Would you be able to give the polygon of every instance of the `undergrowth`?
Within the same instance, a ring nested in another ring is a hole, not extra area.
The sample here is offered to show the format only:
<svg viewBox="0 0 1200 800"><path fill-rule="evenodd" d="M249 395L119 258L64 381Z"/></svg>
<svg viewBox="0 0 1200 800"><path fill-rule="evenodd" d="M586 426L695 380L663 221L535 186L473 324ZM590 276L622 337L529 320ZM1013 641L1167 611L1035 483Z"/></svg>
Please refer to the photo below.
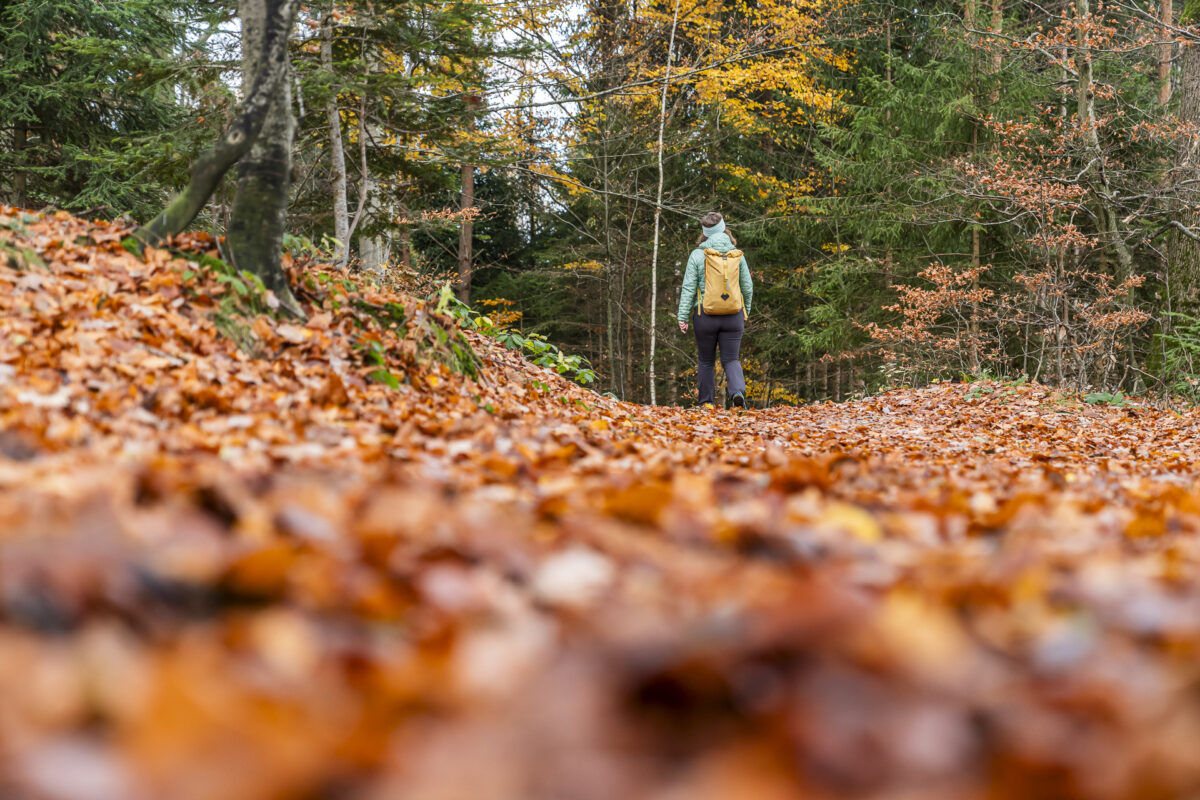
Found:
<svg viewBox="0 0 1200 800"><path fill-rule="evenodd" d="M595 371L583 356L566 354L540 334L525 334L494 322L490 317L474 310L454 296L448 281L442 288L438 296L438 311L449 314L483 334L494 337L509 349L521 351L532 363L553 370L560 375L581 386L588 387L595 382Z"/></svg>
<svg viewBox="0 0 1200 800"><path fill-rule="evenodd" d="M461 330L466 326L522 353L530 362L552 370L580 386L589 387L596 381L595 371L583 356L566 354L540 334L522 334L474 310L456 298L448 281L424 301L398 302L372 284L370 276L346 275L334 267L309 265L292 279L296 295L317 309L337 316L349 313L355 327L353 345L365 366L375 367L367 377L395 389L406 379L391 367L389 347L380 333L386 332L403 341L413 342L418 360L441 363L454 373L478 379L482 362ZM195 266L183 276L188 283L203 272L227 290L209 298L215 305L211 316L218 331L247 353L259 357L264 356L252 322L262 314L279 321L279 304L257 276L212 255L193 252L177 253ZM293 243L292 253L328 262L331 255L308 242Z"/></svg>

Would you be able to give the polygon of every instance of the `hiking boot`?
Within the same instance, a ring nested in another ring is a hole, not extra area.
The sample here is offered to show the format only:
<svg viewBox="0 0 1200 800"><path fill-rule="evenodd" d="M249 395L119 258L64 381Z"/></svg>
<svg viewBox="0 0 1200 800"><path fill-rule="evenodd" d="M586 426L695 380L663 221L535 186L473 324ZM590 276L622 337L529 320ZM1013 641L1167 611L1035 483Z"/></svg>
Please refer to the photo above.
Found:
<svg viewBox="0 0 1200 800"><path fill-rule="evenodd" d="M730 403L731 407L742 408L746 408L746 401L743 393L737 392L730 399Z"/></svg>

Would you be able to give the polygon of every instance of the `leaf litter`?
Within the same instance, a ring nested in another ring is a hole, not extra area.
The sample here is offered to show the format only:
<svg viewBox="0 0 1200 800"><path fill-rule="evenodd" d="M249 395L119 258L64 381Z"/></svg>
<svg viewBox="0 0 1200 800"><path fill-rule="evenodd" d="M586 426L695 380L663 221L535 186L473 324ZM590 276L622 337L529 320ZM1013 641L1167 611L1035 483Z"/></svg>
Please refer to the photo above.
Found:
<svg viewBox="0 0 1200 800"><path fill-rule="evenodd" d="M281 319L195 260L217 254L211 238L191 234L139 261L120 247L120 226L0 208L0 242L13 256L0 269L0 796L17 800L219 800L441 798L1172 798L1200 793L1200 493L1196 478L1197 412L1091 406L1041 386L938 385L845 403L745 412L711 412L624 404L576 387L410 296L357 286L326 265L291 264L307 320Z"/></svg>

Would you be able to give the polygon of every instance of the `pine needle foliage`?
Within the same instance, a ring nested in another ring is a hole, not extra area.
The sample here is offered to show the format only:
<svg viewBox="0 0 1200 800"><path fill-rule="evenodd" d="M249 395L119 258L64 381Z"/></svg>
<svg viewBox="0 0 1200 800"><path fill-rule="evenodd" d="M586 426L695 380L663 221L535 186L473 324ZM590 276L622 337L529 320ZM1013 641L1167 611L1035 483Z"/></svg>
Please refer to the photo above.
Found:
<svg viewBox="0 0 1200 800"><path fill-rule="evenodd" d="M127 211L138 217L154 211L165 196L164 184L178 182L194 152L196 136L186 124L192 115L182 101L195 78L182 69L193 4L155 0L1 0L0 5L0 119L4 120L0 140L0 193L13 202L32 207L55 205L71 209L99 209L114 214Z"/></svg>

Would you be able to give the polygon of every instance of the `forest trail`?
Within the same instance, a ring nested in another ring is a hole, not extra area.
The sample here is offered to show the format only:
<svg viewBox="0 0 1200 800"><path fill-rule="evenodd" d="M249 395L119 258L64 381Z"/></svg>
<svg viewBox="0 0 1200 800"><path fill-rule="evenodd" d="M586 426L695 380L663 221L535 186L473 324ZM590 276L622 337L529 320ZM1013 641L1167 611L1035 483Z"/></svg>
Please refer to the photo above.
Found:
<svg viewBox="0 0 1200 800"><path fill-rule="evenodd" d="M896 391L849 403L741 412L653 408L618 402L571 385L415 298L358 287L331 267L292 265L308 320L274 319L269 302L236 276L183 257L213 248L202 235L138 260L122 249L120 227L0 209L0 796L14 800L267 800L271 798L689 798L1102 798L1191 796L1200 788L1200 496L1196 412L1092 405L1041 386L981 382Z"/></svg>

